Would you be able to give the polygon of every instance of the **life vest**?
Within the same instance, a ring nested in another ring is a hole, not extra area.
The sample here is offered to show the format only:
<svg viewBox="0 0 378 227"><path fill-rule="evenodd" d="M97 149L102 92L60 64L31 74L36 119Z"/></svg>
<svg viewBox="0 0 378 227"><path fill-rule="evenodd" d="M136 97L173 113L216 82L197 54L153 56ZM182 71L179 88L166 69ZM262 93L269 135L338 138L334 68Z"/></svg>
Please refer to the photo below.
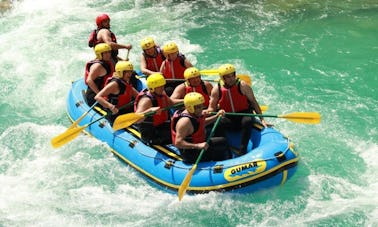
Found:
<svg viewBox="0 0 378 227"><path fill-rule="evenodd" d="M100 91L103 87L104 87L106 82L109 77L113 77L112 76L114 72L114 68L112 64L112 63L96 59L94 60L92 60L86 63L85 69L85 73L84 80L87 85L87 79L90 71L90 67L94 64L96 63L100 63L105 69L106 70L106 74L98 77L94 80L94 82ZM90 87L87 88L90 89Z"/></svg>
<svg viewBox="0 0 378 227"><path fill-rule="evenodd" d="M147 69L155 72L159 72L160 71L160 67L163 62L165 59L165 58L160 48L158 47L155 48L156 52L156 56L153 56L149 55L144 52L143 51L143 55L146 61L147 65Z"/></svg>
<svg viewBox="0 0 378 227"><path fill-rule="evenodd" d="M185 94L187 94L191 92L197 92L203 95L203 96L205 100L205 104L204 102L205 107L208 107L209 103L209 99L210 99L205 83L202 81L201 80L201 84L195 87L191 86L186 82L185 83Z"/></svg>
<svg viewBox="0 0 378 227"><path fill-rule="evenodd" d="M96 28L98 29L94 29L90 34L88 40L88 46L92 48L93 47L95 47L98 43L102 43L97 38L97 34L100 29ZM112 42L117 43L117 40L115 34L109 29L108 29L111 35L111 38ZM111 52L112 58L117 58L118 54L118 50L112 50ZM105 28L100 28L103 29L107 29Z"/></svg>
<svg viewBox="0 0 378 227"><path fill-rule="evenodd" d="M185 138L188 142L197 143L201 143L205 141L206 139L205 120L205 116L203 115L200 117L196 117L186 113L183 113L183 110L177 110L172 117L171 122L171 130L172 140L173 144L175 144L176 136L176 125L179 119L183 117L187 117L189 118L194 129L194 131L192 135Z"/></svg>
<svg viewBox="0 0 378 227"><path fill-rule="evenodd" d="M184 72L186 68L185 63L185 56L179 53L177 57L173 62L168 59L165 59L163 63L165 65L164 69L162 73L166 79L184 79Z"/></svg>
<svg viewBox="0 0 378 227"><path fill-rule="evenodd" d="M240 86L240 79L238 78L236 83L232 86L229 88L227 88L223 85L218 84L220 98L219 101L219 109L223 109L227 112L242 112L248 110L250 110L251 106L249 101L247 97L241 93Z"/></svg>
<svg viewBox="0 0 378 227"><path fill-rule="evenodd" d="M107 84L114 81L118 84L119 88L119 94L110 94L107 96L108 102L109 102L119 108L130 102L131 102L132 97L132 93L131 91L133 87L132 85L127 83L123 80L118 78L113 77L108 79L106 83Z"/></svg>
<svg viewBox="0 0 378 227"><path fill-rule="evenodd" d="M169 97L165 94L160 96L153 94L152 94L147 90L149 89L144 89L138 94L134 103L134 112L136 111L139 100L143 97L147 97L151 100L153 108L159 106L160 108L164 108L168 106L169 102ZM148 117L144 120L147 122L152 122L154 126L156 126L160 125L169 119L169 114L168 110L164 110L166 111L163 111L159 114L155 114L151 117Z"/></svg>

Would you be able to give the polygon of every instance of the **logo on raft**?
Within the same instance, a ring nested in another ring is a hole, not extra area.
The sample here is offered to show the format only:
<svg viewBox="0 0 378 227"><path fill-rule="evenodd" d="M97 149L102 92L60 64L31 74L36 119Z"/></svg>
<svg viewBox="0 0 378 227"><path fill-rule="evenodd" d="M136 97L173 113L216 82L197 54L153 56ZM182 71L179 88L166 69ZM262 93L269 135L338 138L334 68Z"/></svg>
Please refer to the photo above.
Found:
<svg viewBox="0 0 378 227"><path fill-rule="evenodd" d="M235 166L226 170L224 174L224 178L228 181L230 182L255 175L262 172L266 169L267 163L263 160L258 160L256 161L242 164L242 165Z"/></svg>

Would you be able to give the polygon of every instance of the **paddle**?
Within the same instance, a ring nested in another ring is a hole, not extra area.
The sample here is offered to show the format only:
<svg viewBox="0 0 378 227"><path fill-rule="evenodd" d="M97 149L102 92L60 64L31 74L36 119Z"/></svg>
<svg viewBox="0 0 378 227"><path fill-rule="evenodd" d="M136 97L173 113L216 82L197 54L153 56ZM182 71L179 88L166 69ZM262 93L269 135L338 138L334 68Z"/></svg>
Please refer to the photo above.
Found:
<svg viewBox="0 0 378 227"><path fill-rule="evenodd" d="M219 71L216 69L204 69L206 70L201 70L200 73L202 75L218 75L219 77Z"/></svg>
<svg viewBox="0 0 378 227"><path fill-rule="evenodd" d="M178 190L178 193L179 201L181 201L183 197L184 196L192 178L193 174L195 171L199 162L202 157L202 156L205 151L205 149L202 149L196 161L191 169L185 177ZM208 144L213 134L214 136L215 130L216 128L219 123L222 116L218 116L216 121L211 131L209 136L206 141Z"/></svg>
<svg viewBox="0 0 378 227"><path fill-rule="evenodd" d="M157 113L157 111L150 111L148 112L143 114L139 113L129 113L118 116L115 120L113 124L113 130L117 131L118 130L124 128L126 128L145 117L151 116ZM165 110L183 105L183 103L177 103L177 104L169 106L162 108L163 112Z"/></svg>
<svg viewBox="0 0 378 227"><path fill-rule="evenodd" d="M319 113L315 112L295 112L287 114L275 115L259 114L239 113L227 112L224 114L229 115L247 116L260 117L265 117L284 118L293 122L307 124L316 124L320 123L320 119L321 117ZM216 114L216 112L211 112L212 114Z"/></svg>
<svg viewBox="0 0 378 227"><path fill-rule="evenodd" d="M51 143L54 148L57 148L69 142L78 136L84 129L100 120L105 118L106 114L100 118L85 125L77 127L69 128L63 133L55 137L51 140ZM135 102L133 101L131 102L126 104L119 108L119 110L120 110L129 106L133 104Z"/></svg>
<svg viewBox="0 0 378 227"><path fill-rule="evenodd" d="M75 128L84 117L96 106L98 102L96 101L89 109L88 111L87 111L74 122L73 123L68 129L70 129Z"/></svg>
<svg viewBox="0 0 378 227"><path fill-rule="evenodd" d="M125 61L129 61L129 55L130 49L128 49L127 52L126 56Z"/></svg>
<svg viewBox="0 0 378 227"><path fill-rule="evenodd" d="M85 125L73 128L70 128L63 133L55 137L51 140L51 143L54 148L57 148L62 146L76 138L84 129L93 124L105 118L106 114L98 119L89 123Z"/></svg>

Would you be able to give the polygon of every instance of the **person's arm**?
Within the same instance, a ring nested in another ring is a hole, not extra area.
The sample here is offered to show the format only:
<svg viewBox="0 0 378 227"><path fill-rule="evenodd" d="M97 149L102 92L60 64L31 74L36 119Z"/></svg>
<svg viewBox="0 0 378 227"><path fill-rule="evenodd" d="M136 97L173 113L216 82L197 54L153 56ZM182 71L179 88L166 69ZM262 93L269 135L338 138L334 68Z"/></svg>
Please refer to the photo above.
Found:
<svg viewBox="0 0 378 227"><path fill-rule="evenodd" d="M104 108L107 108L111 110L112 112L112 114L115 114L119 112L118 108L116 108L116 106L107 101L104 97L108 96L110 94L118 94L119 92L119 88L117 83L113 81L105 86L95 97L95 100L99 102Z"/></svg>
<svg viewBox="0 0 378 227"><path fill-rule="evenodd" d="M221 111L220 109L217 113L217 114L212 115L208 117L206 117L205 122L205 126L206 126L216 121L217 117L220 116L224 116L225 112L223 109Z"/></svg>
<svg viewBox="0 0 378 227"><path fill-rule="evenodd" d="M132 45L130 44L126 44L126 45L118 43L113 42L111 38L111 34L109 30L107 29L101 29L98 33L99 40L101 40L105 43L109 44L111 46L112 50L125 49L131 49L132 47Z"/></svg>
<svg viewBox="0 0 378 227"><path fill-rule="evenodd" d="M207 149L209 145L205 142L199 143L192 143L185 140L186 137L194 133L194 129L189 118L185 117L181 117L176 124L176 133L175 146L181 149Z"/></svg>
<svg viewBox="0 0 378 227"><path fill-rule="evenodd" d="M256 114L262 114L261 108L260 107L255 97L254 93L252 89L246 82L242 81L241 82L241 90L242 94L246 95L251 104L253 109L255 110ZM262 123L265 127L267 127L267 123L265 121L263 117L259 117Z"/></svg>
<svg viewBox="0 0 378 227"><path fill-rule="evenodd" d="M186 68L193 67L192 63L186 58L185 59L184 64Z"/></svg>
<svg viewBox="0 0 378 227"><path fill-rule="evenodd" d="M94 63L90 68L90 70L88 76L86 80L86 82L91 89L91 90L97 94L99 92L99 88L97 86L94 81L99 77L106 74L106 71L103 66L99 63Z"/></svg>
<svg viewBox="0 0 378 227"><path fill-rule="evenodd" d="M144 75L148 76L155 73L159 73L148 69L147 67L147 63L144 55L142 54L141 53L140 66L141 71Z"/></svg>
<svg viewBox="0 0 378 227"><path fill-rule="evenodd" d="M212 89L210 97L209 105L208 110L208 112L213 112L217 110L217 107L219 99L219 92L218 85L215 85Z"/></svg>
<svg viewBox="0 0 378 227"><path fill-rule="evenodd" d="M176 103L183 102L183 101L185 94L185 84L183 83L179 85L174 89L174 90L171 96L170 97L174 103Z"/></svg>
<svg viewBox="0 0 378 227"><path fill-rule="evenodd" d="M164 60L161 65L160 69L160 73L162 73L162 75L165 68L165 61L166 61L168 60Z"/></svg>
<svg viewBox="0 0 378 227"><path fill-rule="evenodd" d="M205 86L208 94L212 94L211 93L213 87L211 83L207 81L203 82L205 83Z"/></svg>

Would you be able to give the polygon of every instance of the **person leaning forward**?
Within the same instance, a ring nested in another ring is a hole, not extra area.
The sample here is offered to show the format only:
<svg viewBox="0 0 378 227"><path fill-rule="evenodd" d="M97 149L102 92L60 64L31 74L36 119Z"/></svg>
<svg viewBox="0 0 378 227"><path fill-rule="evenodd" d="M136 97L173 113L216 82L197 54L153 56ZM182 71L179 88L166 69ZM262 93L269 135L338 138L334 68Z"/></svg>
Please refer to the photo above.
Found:
<svg viewBox="0 0 378 227"><path fill-rule="evenodd" d="M134 72L134 69L132 63L128 61L118 61L115 67L115 72L112 77L108 79L105 86L95 97L96 101L98 101L103 107L108 109L112 113L107 115L107 119L112 123L116 117L122 114L133 112L133 105L125 106L129 103L138 95L138 91L134 87L131 82L131 78Z"/></svg>
<svg viewBox="0 0 378 227"><path fill-rule="evenodd" d="M223 84L219 83L213 87L210 98L210 101L208 111L211 112L216 111L218 106L225 111L229 112L252 113L253 110L257 114L262 114L260 107L255 98L252 88L245 82L236 77L235 67L231 64L225 64L220 66L218 70ZM228 130L241 130L240 154L246 154L248 145L250 139L253 122L257 122L256 118L248 116L227 116L222 118L218 127L218 133L221 134ZM263 117L260 117L261 123L264 127L268 127Z"/></svg>
<svg viewBox="0 0 378 227"><path fill-rule="evenodd" d="M148 144L159 144L159 145L171 143L169 110L161 110L164 108L172 105L173 101L167 95L164 90L164 86L166 83L164 76L159 73L149 75L146 82L148 89L145 89L139 93L135 101L134 105L134 109L135 113L143 114L156 111L156 113L151 116L146 117L138 121L136 125L140 132L142 141Z"/></svg>
<svg viewBox="0 0 378 227"><path fill-rule="evenodd" d="M205 108L208 108L211 91L213 87L208 81L202 81L200 73L198 69L194 67L190 67L185 70L184 73L185 82L177 86L174 90L171 96L170 95L171 99L177 102L182 102L186 94L190 93L191 92L197 92L203 95L203 96L205 100L204 106L205 104Z"/></svg>
<svg viewBox="0 0 378 227"><path fill-rule="evenodd" d="M178 148L185 162L194 163L198 157L202 149L206 149L200 161L219 161L231 158L231 155L229 151L227 141L225 137L211 137L209 143L206 142L206 131L205 126L214 122L219 115L223 115L225 111L221 110L215 115L208 117L202 114L205 100L202 94L195 92L191 92L185 95L184 100L185 110L177 110L174 114L171 120L171 131L173 144Z"/></svg>

